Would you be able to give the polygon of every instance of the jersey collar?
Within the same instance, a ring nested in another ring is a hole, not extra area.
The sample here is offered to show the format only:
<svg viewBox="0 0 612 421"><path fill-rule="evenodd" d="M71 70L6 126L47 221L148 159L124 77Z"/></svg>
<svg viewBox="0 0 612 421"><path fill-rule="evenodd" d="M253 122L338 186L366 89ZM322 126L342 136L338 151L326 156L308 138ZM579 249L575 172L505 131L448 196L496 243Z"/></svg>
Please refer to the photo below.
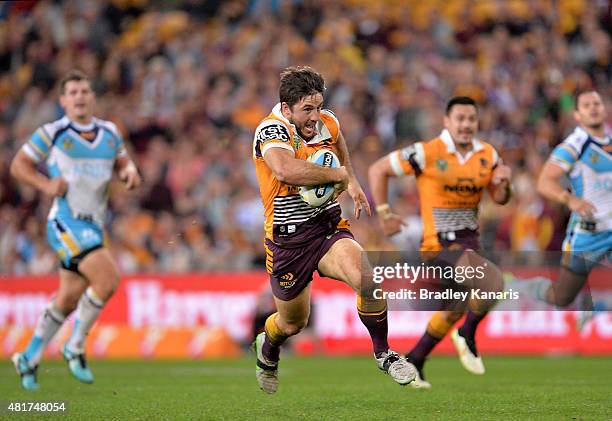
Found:
<svg viewBox="0 0 612 421"><path fill-rule="evenodd" d="M604 136L603 138L599 138L589 134L582 126L576 126L574 133L575 134L585 138L594 140L597 143L601 145L605 145L609 144L612 140L612 136L606 131L604 132Z"/></svg>
<svg viewBox="0 0 612 421"><path fill-rule="evenodd" d="M96 123L95 118L92 118L91 122L88 124L83 125L76 122L70 119L66 116L64 117L69 121L71 126L76 129L80 131L90 131L94 129L96 125Z"/></svg>
<svg viewBox="0 0 612 421"><path fill-rule="evenodd" d="M482 142L475 138L472 138L472 144L473 148L467 154L463 155L457 152L455 144L450 133L447 129L444 129L440 135L440 138L443 142L447 148L447 152L451 154L455 154L460 164L464 164L466 162L475 154L480 151L484 149Z"/></svg>
<svg viewBox="0 0 612 421"><path fill-rule="evenodd" d="M294 124L290 123L290 121L283 116L281 110L281 104L277 103L273 108L272 113L275 117L283 122L292 128L294 135L309 145L317 144L325 140L331 139L331 133L322 120L319 120L316 125L316 133L314 137L308 141L302 138L296 128Z"/></svg>

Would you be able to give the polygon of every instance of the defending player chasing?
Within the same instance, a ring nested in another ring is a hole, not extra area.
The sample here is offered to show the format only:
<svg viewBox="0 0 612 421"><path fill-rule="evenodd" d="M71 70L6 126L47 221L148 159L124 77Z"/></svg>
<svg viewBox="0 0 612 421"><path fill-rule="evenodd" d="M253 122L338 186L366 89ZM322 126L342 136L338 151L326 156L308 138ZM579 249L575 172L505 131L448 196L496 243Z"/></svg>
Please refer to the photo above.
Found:
<svg viewBox="0 0 612 421"><path fill-rule="evenodd" d="M404 223L403 218L393 212L387 200L389 178L410 175L415 176L420 199L420 211L424 227L421 250L431 255L455 254L449 263L458 266L486 267L484 279L470 287L493 293L503 291L503 281L499 269L494 265L472 251L480 248L478 225L478 208L484 189L488 189L495 203L504 204L510 200L510 168L502 163L495 149L489 144L475 138L478 130L478 116L476 104L470 97L454 97L448 102L444 119L445 130L436 138L426 142L418 142L381 158L369 168L369 179L377 213L385 235L390 236L399 232ZM437 311L429 322L426 331L414 348L406 355L406 359L416 367L418 374L412 386L418 388L430 388L431 384L424 379L423 367L429 354L463 315L468 306L464 324L452 333L452 339L464 367L473 374L483 374L485 369L476 347L475 336L477 327L494 304L495 300L471 299L467 302L454 302L444 303L444 311Z"/></svg>
<svg viewBox="0 0 612 421"><path fill-rule="evenodd" d="M38 320L34 334L24 352L14 354L12 359L24 389L38 390L37 370L45 348L69 315L76 309L76 317L72 334L61 351L73 376L85 383L92 383L94 378L85 358L85 340L93 324L119 284L120 276L110 252L104 245L103 223L107 204L109 183L115 170L128 189L138 187L141 181L136 167L128 155L121 137L113 123L93 117L96 96L86 75L78 71L71 71L60 82L60 103L65 112L65 117L40 127L17 153L11 164L11 174L19 181L29 185L54 198L47 222L47 236L49 244L56 252L61 262L59 273L59 287L56 294ZM38 171L37 166L45 161L48 176Z"/></svg>
<svg viewBox="0 0 612 421"><path fill-rule="evenodd" d="M387 341L387 308L385 300L375 299L368 292L371 270L366 264L363 273L361 262L362 249L350 233L348 221L342 218L339 203L333 199L319 207L313 208L303 201L298 193L299 186L307 186L336 183L338 193L346 190L354 202L354 214L357 219L363 209L370 214L369 206L361 187L353 174L346 145L337 119L329 110L323 109L324 80L320 74L308 67L291 67L281 73L279 93L280 101L256 129L253 145L253 157L265 212L265 238L266 264L277 309L265 322L265 330L257 336L255 343L257 357L256 378L261 389L271 394L277 390L280 347L289 337L297 334L307 325L310 311L311 282L315 269L323 276L345 282L357 292L357 310L360 318L370 334L378 367L390 375L398 384L407 384L415 378L415 371L402 357L390 350ZM338 168L325 168L306 161L307 157L321 148L328 148L336 153L342 166Z"/></svg>
<svg viewBox="0 0 612 421"><path fill-rule="evenodd" d="M562 249L563 257L557 282L553 282L545 278L537 278L529 283L526 289L533 297L559 307L566 307L574 301L584 286L593 267L607 258L608 262L612 261L612 137L605 131L606 110L600 94L594 91L586 91L576 95L576 100L574 117L578 125L568 137L555 148L541 172L538 182L538 192L546 198L564 205L571 211L571 215ZM562 184L562 179L569 179L571 193ZM589 318L579 317L579 329Z"/></svg>

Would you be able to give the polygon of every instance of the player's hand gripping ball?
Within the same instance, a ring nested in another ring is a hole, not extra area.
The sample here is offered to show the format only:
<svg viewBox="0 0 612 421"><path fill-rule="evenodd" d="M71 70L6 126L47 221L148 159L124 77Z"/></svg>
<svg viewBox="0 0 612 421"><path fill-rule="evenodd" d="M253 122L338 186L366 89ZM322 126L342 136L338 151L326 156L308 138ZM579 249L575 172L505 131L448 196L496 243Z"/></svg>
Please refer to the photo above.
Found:
<svg viewBox="0 0 612 421"><path fill-rule="evenodd" d="M334 183L325 184L310 186L301 186L299 192L302 199L311 207L320 207L329 201L334 196ZM314 164L330 168L340 168L340 163L338 158L330 149L320 149L308 157L308 161Z"/></svg>

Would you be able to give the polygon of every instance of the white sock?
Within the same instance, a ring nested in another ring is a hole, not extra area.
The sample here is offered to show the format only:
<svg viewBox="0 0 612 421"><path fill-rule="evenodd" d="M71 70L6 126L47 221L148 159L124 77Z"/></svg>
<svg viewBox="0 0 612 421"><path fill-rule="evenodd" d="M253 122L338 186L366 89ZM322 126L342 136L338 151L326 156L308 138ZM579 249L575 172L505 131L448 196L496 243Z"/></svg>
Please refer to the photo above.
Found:
<svg viewBox="0 0 612 421"><path fill-rule="evenodd" d="M53 300L39 317L34 334L27 347L23 355L28 359L29 364L33 367L39 364L45 349L48 344L60 328L65 320L66 317L58 310L54 306Z"/></svg>
<svg viewBox="0 0 612 421"><path fill-rule="evenodd" d="M91 287L89 287L81 297L76 310L76 317L72 334L67 344L67 349L71 352L79 354L84 352L86 338L90 330L100 313L105 303L101 299L96 296Z"/></svg>

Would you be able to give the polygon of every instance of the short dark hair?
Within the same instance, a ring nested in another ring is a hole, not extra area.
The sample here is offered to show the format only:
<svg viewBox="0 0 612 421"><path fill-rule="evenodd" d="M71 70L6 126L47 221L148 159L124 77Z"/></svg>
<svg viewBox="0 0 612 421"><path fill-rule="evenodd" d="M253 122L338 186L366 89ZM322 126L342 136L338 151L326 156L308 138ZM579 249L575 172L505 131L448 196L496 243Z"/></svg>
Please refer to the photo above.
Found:
<svg viewBox="0 0 612 421"><path fill-rule="evenodd" d="M578 111L578 105L580 97L585 94L594 93L599 95L599 93L593 89L586 89L582 90L579 90L575 92L573 97L574 105L574 109Z"/></svg>
<svg viewBox="0 0 612 421"><path fill-rule="evenodd" d="M464 96L455 96L449 100L446 106L445 114L448 116L455 105L471 105L478 109L475 100L470 97Z"/></svg>
<svg viewBox="0 0 612 421"><path fill-rule="evenodd" d="M66 84L71 81L82 81L84 80L90 82L89 77L83 72L77 69L73 69L68 72L61 80L59 85L60 95L64 95L65 91Z"/></svg>
<svg viewBox="0 0 612 421"><path fill-rule="evenodd" d="M305 97L319 93L323 95L325 88L325 83L323 77L311 67L307 66L297 66L295 67L289 67L283 70L280 74L280 80L279 95L281 103L285 102L291 107Z"/></svg>

